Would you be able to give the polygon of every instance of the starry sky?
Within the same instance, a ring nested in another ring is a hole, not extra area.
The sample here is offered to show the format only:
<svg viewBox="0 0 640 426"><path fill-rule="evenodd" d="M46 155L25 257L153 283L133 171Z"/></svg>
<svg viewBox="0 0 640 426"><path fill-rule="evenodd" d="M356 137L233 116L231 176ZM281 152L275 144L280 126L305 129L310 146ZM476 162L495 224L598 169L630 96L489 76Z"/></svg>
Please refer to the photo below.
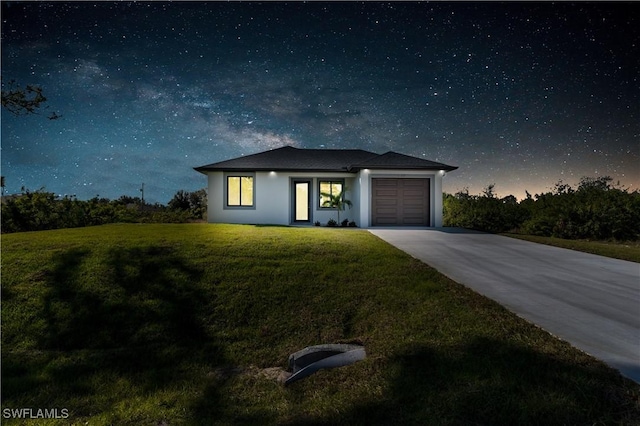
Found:
<svg viewBox="0 0 640 426"><path fill-rule="evenodd" d="M191 191L206 187L206 178L192 169L198 166L287 145L303 148L359 148L381 153L391 150L460 167L445 177L444 191L454 193L465 188L476 195L491 183L499 196L545 193L560 180L575 186L581 177L610 176L628 190L640 189L640 3L340 2L135 2L2 2L2 80L42 86L49 108L36 115L16 116L2 109L1 167L6 180L5 193L19 193L22 186L87 199L97 195L113 199L122 195L139 196L141 184L145 183L145 201L167 203L179 189ZM51 112L63 116L55 120L46 119Z"/></svg>

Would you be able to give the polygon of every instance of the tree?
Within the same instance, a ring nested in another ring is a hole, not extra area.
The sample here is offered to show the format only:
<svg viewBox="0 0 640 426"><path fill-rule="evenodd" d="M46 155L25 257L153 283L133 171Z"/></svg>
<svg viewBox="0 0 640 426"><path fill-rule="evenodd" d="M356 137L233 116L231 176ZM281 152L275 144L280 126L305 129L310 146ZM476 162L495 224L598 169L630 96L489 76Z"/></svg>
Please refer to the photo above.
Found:
<svg viewBox="0 0 640 426"><path fill-rule="evenodd" d="M578 185L578 191L587 191L591 190L596 191L607 191L613 188L610 183L614 180L609 176L603 176L595 178L584 176L586 177L582 177Z"/></svg>
<svg viewBox="0 0 640 426"><path fill-rule="evenodd" d="M189 195L190 211L193 217L199 219L205 219L207 214L207 194L205 189L201 189L190 193Z"/></svg>
<svg viewBox="0 0 640 426"><path fill-rule="evenodd" d="M3 107L16 116L37 114L38 110L43 106L47 99L44 95L41 87L32 85L27 85L24 87L19 86L15 80L11 80L6 84L2 81L1 100L2 107ZM52 120L62 117L54 112L53 112L47 117Z"/></svg>
<svg viewBox="0 0 640 426"><path fill-rule="evenodd" d="M189 192L183 190L179 190L169 202L168 207L172 210L188 211L190 208L190 201Z"/></svg>
<svg viewBox="0 0 640 426"><path fill-rule="evenodd" d="M519 202L511 195L498 199L495 195L493 184L486 187L481 195L470 195L466 189L453 195L443 194L443 221L446 226L456 226L492 232L502 232L515 231L527 234L571 239L622 240L640 240L640 191L630 192L614 184L611 177L605 176L596 178L586 177L582 178L577 189L559 180L548 192L533 196L527 191L525 199Z"/></svg>
<svg viewBox="0 0 640 426"><path fill-rule="evenodd" d="M201 189L194 192L190 192L183 190L179 190L169 202L168 205L169 209L173 211L179 211L188 212L193 219L202 219L205 217L207 208L207 195L205 189Z"/></svg>
<svg viewBox="0 0 640 426"><path fill-rule="evenodd" d="M483 191L484 196L487 198L491 199L496 198L495 191L495 183L488 185Z"/></svg>
<svg viewBox="0 0 640 426"><path fill-rule="evenodd" d="M123 195L113 202L126 206L129 205L141 205L143 204L143 200L139 197L135 197L127 195Z"/></svg>
<svg viewBox="0 0 640 426"><path fill-rule="evenodd" d="M345 209L347 205L350 209L353 203L345 198L346 192L348 189L347 187L343 187L343 188L338 194L334 194L323 192L320 194L327 199L321 204L325 207L335 208L337 211L337 222L340 223L339 215L340 211Z"/></svg>

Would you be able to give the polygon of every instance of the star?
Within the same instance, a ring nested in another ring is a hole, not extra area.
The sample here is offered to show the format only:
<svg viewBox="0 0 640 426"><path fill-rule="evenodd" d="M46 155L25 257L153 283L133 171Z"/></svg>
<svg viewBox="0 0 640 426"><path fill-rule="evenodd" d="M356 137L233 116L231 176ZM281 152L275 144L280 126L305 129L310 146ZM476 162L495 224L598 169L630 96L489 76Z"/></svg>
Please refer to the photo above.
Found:
<svg viewBox="0 0 640 426"><path fill-rule="evenodd" d="M499 196L541 193L568 176L576 182L585 175L610 175L632 190L639 187L640 87L637 83L637 60L633 55L640 39L634 16L637 4L607 3L560 4L544 3L354 3L89 2L3 3L2 7L3 77L42 87L49 109L41 115L15 117L2 110L2 172L7 180L7 193L18 193L22 187L77 194L78 198L136 196L143 181L148 201L165 203L179 190L196 191L207 184L191 167L287 145L308 148L361 148L381 153L391 150L460 166L444 180L444 191L454 193L466 187L473 194L494 183Z"/></svg>

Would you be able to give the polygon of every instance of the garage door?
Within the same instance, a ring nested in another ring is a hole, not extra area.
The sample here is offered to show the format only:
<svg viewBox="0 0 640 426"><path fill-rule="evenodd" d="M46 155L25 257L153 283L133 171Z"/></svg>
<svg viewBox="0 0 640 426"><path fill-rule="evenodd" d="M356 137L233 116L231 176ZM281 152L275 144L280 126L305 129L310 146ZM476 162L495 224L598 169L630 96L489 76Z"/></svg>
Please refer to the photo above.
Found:
<svg viewBox="0 0 640 426"><path fill-rule="evenodd" d="M429 179L399 178L372 178L372 226L430 226L429 205Z"/></svg>

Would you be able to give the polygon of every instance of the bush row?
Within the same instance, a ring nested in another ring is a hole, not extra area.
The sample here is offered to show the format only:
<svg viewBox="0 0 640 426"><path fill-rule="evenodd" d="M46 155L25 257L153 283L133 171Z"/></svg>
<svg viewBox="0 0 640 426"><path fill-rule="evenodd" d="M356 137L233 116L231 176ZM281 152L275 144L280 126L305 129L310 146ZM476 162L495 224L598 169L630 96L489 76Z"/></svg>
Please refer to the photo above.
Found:
<svg viewBox="0 0 640 426"><path fill-rule="evenodd" d="M527 192L527 198L519 202L512 195L502 198L495 197L493 185L488 186L480 196L469 195L467 190L459 192L454 195L444 194L443 222L445 226L455 226L491 232L516 232L525 234L573 239L618 240L640 240L640 191L630 192L612 185L610 177L590 178L586 177L574 188L559 181L551 191L533 197Z"/></svg>
<svg viewBox="0 0 640 426"><path fill-rule="evenodd" d="M206 193L202 190L191 193L184 191L179 191L170 202L168 206L144 203L140 198L123 196L116 200L95 197L86 201L67 196L61 198L42 189L37 191L24 191L19 195L5 198L2 203L1 216L2 233L6 233L80 227L113 223L150 223L178 223L201 219L206 215Z"/></svg>

